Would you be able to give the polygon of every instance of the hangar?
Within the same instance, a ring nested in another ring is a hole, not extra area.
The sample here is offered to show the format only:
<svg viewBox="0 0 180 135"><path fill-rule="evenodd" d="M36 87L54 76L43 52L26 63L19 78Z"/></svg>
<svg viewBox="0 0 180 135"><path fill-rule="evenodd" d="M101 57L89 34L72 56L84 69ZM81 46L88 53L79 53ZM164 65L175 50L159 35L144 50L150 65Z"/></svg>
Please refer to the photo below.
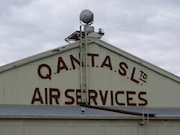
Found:
<svg viewBox="0 0 180 135"><path fill-rule="evenodd" d="M7 135L13 134L14 135L38 135L75 134L86 134L84 135L92 134L135 135L169 135L171 134L178 135L180 131L180 78L139 58L132 55L101 40L102 32L95 32L89 22L85 22L89 25L84 25L84 30L77 31L66 38L67 41L74 40L76 41L62 47L56 48L40 54L0 67L0 134Z"/></svg>

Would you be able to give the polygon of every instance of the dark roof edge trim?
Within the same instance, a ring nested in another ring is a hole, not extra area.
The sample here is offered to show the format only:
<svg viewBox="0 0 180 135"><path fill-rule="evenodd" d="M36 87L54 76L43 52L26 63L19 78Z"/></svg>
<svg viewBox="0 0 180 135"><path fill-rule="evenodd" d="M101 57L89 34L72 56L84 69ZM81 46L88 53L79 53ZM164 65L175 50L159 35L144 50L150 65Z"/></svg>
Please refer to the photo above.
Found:
<svg viewBox="0 0 180 135"><path fill-rule="evenodd" d="M85 104L81 104L80 106L87 107L87 108L91 108L95 109L108 111L113 112L125 114L138 116L151 117L155 117L156 114L145 114L136 112L128 111L117 109L109 108L107 107L93 106Z"/></svg>

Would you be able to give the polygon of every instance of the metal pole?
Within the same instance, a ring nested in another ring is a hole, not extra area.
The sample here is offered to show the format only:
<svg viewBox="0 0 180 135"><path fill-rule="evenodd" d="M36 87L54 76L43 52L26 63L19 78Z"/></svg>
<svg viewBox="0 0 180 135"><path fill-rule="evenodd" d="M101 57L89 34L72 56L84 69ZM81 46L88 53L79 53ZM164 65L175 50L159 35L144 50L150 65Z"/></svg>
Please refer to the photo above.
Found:
<svg viewBox="0 0 180 135"><path fill-rule="evenodd" d="M82 38L82 28L80 24L80 82L81 96L81 102L83 102L83 70L82 72L83 68L83 56L82 52L83 48L82 45L83 47Z"/></svg>
<svg viewBox="0 0 180 135"><path fill-rule="evenodd" d="M85 68L84 66L85 70L85 81L84 79L85 83L84 81L85 85L85 103L88 104L88 68L87 64L88 66L87 52L87 28L88 24L87 23L84 27L85 35L85 49L84 47L85 53L85 58L84 56L85 64Z"/></svg>
<svg viewBox="0 0 180 135"><path fill-rule="evenodd" d="M88 83L87 85L88 79L88 69L87 71L88 66L86 65L88 65L87 52L87 32L86 28L87 26L86 24L84 27L84 42L83 44L81 25L80 28L80 79L81 83L80 81L81 85L80 83L81 91L81 102L87 104L88 104Z"/></svg>

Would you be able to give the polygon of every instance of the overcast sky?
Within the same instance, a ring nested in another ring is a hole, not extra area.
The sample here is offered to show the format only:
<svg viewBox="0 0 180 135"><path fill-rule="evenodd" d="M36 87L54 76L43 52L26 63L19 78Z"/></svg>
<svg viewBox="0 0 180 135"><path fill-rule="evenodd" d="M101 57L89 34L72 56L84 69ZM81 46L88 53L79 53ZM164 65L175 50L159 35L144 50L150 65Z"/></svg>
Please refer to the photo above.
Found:
<svg viewBox="0 0 180 135"><path fill-rule="evenodd" d="M105 36L101 39L121 49L145 60L174 74L180 76L180 4L180 0L88 0L90 1L82 0L0 0L0 66L19 60L23 58L49 50L58 47L68 44L63 39L75 31L79 29L79 15L82 10L87 9L91 10L94 14L94 24L96 32L100 28L104 28Z"/></svg>

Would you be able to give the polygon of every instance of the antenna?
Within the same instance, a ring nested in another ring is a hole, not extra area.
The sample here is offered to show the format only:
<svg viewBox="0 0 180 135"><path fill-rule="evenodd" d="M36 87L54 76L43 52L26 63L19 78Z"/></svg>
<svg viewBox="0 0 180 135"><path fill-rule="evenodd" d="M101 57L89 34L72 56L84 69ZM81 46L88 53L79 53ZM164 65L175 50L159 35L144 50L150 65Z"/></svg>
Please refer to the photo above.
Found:
<svg viewBox="0 0 180 135"><path fill-rule="evenodd" d="M84 38L82 41L82 36L81 25L80 28L80 61L82 62L79 62L84 64L80 66L80 75L81 81L80 85L81 91L81 102L85 104L88 104L89 101L88 96L88 68L87 64L88 66L87 53L88 53L87 44L88 33L93 32L94 32L94 27L92 26L90 26L93 22L94 17L93 13L89 10L86 9L84 10L80 13L80 22L84 27Z"/></svg>
<svg viewBox="0 0 180 135"><path fill-rule="evenodd" d="M81 103L86 105L91 104L88 102L90 102L88 93L89 75L88 67L89 63L87 56L88 54L88 42L92 40L87 40L90 39L100 39L104 34L104 33L103 29L99 29L99 32L94 32L94 28L93 26L89 26L93 23L94 19L94 15L90 10L86 9L81 12L79 17L80 21L81 24L80 26L80 31L76 31L72 34L66 38L65 39L66 42L67 40L68 44L70 40L78 41L79 39L80 51L80 80L81 98ZM82 25L83 25L84 31L82 31L82 26L81 26ZM84 112L83 107L81 111Z"/></svg>
<svg viewBox="0 0 180 135"><path fill-rule="evenodd" d="M80 31L76 31L66 38L65 39L66 42L71 43L68 41L76 41L81 40L80 43L83 39L84 44L87 44L87 38L95 38L100 39L104 34L104 33L103 29L100 28L98 32L95 32L94 28L93 26L89 26L93 23L94 19L94 15L90 10L86 9L84 10L80 13L79 19L81 26L79 27L83 26L83 31L80 27Z"/></svg>
<svg viewBox="0 0 180 135"><path fill-rule="evenodd" d="M87 9L84 10L80 13L80 22L82 25L91 25L93 23L94 17L93 13L90 10L87 10ZM82 22L84 22L82 23ZM84 23L84 24L83 24Z"/></svg>

